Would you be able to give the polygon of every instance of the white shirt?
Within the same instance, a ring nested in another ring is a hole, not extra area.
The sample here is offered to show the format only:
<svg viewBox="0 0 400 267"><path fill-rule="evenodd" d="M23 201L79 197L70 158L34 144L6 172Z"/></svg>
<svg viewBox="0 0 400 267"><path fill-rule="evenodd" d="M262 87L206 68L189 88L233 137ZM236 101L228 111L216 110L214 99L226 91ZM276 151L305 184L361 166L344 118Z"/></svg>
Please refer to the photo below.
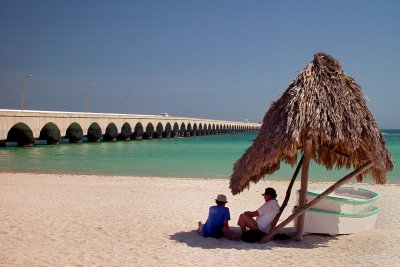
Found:
<svg viewBox="0 0 400 267"><path fill-rule="evenodd" d="M276 199L273 199L266 202L258 209L259 215L256 220L259 229L262 231L267 233L270 229L271 223L275 217L279 212L280 207Z"/></svg>

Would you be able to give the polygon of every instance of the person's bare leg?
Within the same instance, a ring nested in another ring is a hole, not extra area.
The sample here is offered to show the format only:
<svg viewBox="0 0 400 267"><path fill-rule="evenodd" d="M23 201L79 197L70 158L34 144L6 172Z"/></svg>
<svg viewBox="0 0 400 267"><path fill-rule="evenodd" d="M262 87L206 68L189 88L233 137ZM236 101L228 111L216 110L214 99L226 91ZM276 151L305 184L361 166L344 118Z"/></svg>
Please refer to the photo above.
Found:
<svg viewBox="0 0 400 267"><path fill-rule="evenodd" d="M230 240L239 241L241 236L241 231L240 233L236 231L230 229L230 235L226 233L225 228L224 230L224 234L225 238L229 239Z"/></svg>
<svg viewBox="0 0 400 267"><path fill-rule="evenodd" d="M223 231L223 233L224 237L230 240L231 240L233 239L231 230L227 227L226 229L224 226Z"/></svg>
<svg viewBox="0 0 400 267"><path fill-rule="evenodd" d="M237 224L241 229L242 233L245 232L246 228L245 219L244 217L247 215L241 214L240 214Z"/></svg>
<svg viewBox="0 0 400 267"><path fill-rule="evenodd" d="M253 230L259 230L257 223L252 217L248 216L243 213L239 217L237 225L240 227L242 232L244 232L246 231L246 227L248 227Z"/></svg>

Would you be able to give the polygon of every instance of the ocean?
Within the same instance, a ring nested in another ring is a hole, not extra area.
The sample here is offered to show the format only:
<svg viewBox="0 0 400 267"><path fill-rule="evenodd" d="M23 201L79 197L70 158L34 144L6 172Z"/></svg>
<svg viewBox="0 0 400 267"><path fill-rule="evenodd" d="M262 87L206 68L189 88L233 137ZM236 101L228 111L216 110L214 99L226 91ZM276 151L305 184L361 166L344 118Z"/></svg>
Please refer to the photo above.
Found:
<svg viewBox="0 0 400 267"><path fill-rule="evenodd" d="M89 143L49 145L37 145L33 147L0 147L0 172L55 173L81 174L133 176L180 177L222 179L228 179L232 171L233 164L252 143L257 133L220 135L179 138L170 138L143 140ZM400 130L382 130L389 150L395 162L395 169L387 175L387 183L400 183L400 169L396 167L396 162L400 162ZM310 181L335 181L347 174L350 170L336 170L328 171L323 167L312 162L310 168ZM274 174L264 178L271 180L289 180L295 170L285 164L281 164L280 170ZM366 177L365 182L372 182L372 178Z"/></svg>

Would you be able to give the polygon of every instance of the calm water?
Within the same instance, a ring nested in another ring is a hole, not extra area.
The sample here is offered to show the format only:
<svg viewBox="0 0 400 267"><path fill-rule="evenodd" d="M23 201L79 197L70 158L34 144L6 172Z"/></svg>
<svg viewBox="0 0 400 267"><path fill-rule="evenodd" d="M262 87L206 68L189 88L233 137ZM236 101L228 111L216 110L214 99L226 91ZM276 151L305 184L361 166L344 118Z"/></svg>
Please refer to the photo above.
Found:
<svg viewBox="0 0 400 267"><path fill-rule="evenodd" d="M66 173L79 174L123 175L140 176L183 177L228 178L231 173L233 164L251 144L256 135L255 133L244 134L226 135L166 139L131 141L49 145L44 145L32 147L0 147L0 172ZM349 172L341 170L327 171L322 167L313 164L310 169L312 180L327 181L337 180ZM400 130L383 130L390 151L395 162L400 162ZM294 170L282 163L280 170L268 179L279 180L285 180L290 179ZM388 183L400 183L400 169L395 167L394 171L388 174Z"/></svg>

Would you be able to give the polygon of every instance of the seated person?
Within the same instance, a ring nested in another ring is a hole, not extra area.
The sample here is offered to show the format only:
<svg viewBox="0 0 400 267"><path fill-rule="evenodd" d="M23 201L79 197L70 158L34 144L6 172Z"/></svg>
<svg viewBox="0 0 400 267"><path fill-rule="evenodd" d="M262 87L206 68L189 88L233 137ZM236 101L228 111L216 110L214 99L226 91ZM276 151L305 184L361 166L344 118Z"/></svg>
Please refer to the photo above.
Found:
<svg viewBox="0 0 400 267"><path fill-rule="evenodd" d="M215 200L217 205L209 207L209 214L206 223L203 225L200 220L198 223L198 232L204 237L211 237L216 238L225 237L232 240L232 234L229 227L228 222L230 219L230 213L229 208L225 207L226 203L228 203L225 195L219 194Z"/></svg>
<svg viewBox="0 0 400 267"><path fill-rule="evenodd" d="M266 233L270 230L271 224L275 217L279 212L280 208L278 203L276 199L277 195L275 189L268 187L265 191L263 195L265 202L258 210L252 211L247 211L240 215L237 223L240 227L243 235L247 227L253 230L257 230ZM255 221L253 217L257 217Z"/></svg>

